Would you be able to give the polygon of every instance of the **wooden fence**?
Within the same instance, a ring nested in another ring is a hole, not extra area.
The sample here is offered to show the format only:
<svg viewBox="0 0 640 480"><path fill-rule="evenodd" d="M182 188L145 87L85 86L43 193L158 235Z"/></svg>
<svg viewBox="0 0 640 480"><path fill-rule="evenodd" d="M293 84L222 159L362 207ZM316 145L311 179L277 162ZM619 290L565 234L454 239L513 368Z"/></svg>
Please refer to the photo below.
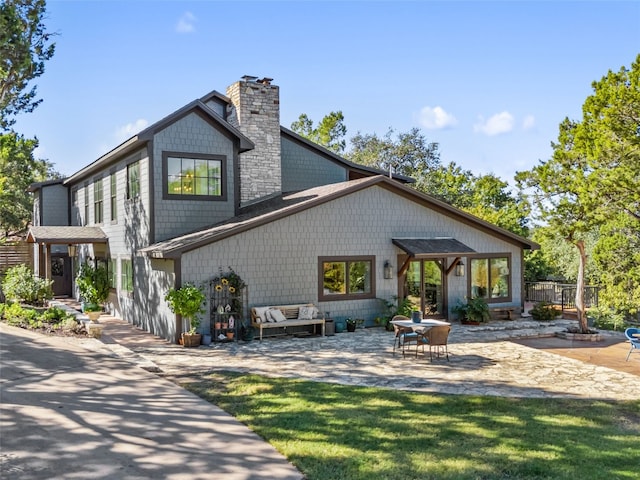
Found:
<svg viewBox="0 0 640 480"><path fill-rule="evenodd" d="M7 269L24 263L31 268L33 267L33 245L30 244L23 241L8 241L0 244L0 277L3 276Z"/></svg>

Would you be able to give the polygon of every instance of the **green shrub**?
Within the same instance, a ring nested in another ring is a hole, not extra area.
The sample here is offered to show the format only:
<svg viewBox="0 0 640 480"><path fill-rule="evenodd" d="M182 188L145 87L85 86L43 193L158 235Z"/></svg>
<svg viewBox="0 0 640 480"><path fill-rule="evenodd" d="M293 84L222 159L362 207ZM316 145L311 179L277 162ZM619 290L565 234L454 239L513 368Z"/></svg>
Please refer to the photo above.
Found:
<svg viewBox="0 0 640 480"><path fill-rule="evenodd" d="M534 320L539 321L549 321L554 319L560 315L560 312L556 309L555 309L554 305L547 302L540 302L535 304L529 313L531 314Z"/></svg>
<svg viewBox="0 0 640 480"><path fill-rule="evenodd" d="M34 275L27 265L22 264L11 268L7 270L5 278L2 284L2 289L7 300L15 302L21 302L33 305L43 305L46 300L53 298L53 292L52 287L53 281L40 278Z"/></svg>
<svg viewBox="0 0 640 480"><path fill-rule="evenodd" d="M5 308L4 313L4 318L9 325L25 328L40 328L42 325L39 312L30 308L23 308L19 303L14 303Z"/></svg>
<svg viewBox="0 0 640 480"><path fill-rule="evenodd" d="M51 307L41 314L40 318L43 322L53 324L59 324L68 317L76 318L72 315L68 314L65 310L59 307Z"/></svg>
<svg viewBox="0 0 640 480"><path fill-rule="evenodd" d="M83 300L88 303L97 305L101 307L108 298L110 290L110 283L107 269L103 266L94 267L84 262L80 267L76 280L76 285Z"/></svg>
<svg viewBox="0 0 640 480"><path fill-rule="evenodd" d="M588 309L587 316L593 319L593 326L600 329L605 330L622 331L626 328L626 324L623 313L618 312L613 309L607 309L599 307Z"/></svg>

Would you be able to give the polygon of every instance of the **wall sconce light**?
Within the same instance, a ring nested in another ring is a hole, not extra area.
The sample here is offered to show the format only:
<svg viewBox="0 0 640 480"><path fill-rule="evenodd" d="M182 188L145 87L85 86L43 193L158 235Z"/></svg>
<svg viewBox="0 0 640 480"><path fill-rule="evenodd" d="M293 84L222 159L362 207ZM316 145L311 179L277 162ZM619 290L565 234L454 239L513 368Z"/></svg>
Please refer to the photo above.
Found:
<svg viewBox="0 0 640 480"><path fill-rule="evenodd" d="M383 272L385 280L386 279L392 279L393 277L393 268L387 259L384 264Z"/></svg>
<svg viewBox="0 0 640 480"><path fill-rule="evenodd" d="M68 247L68 256L71 257L75 257L77 253L77 245L73 244L69 244Z"/></svg>
<svg viewBox="0 0 640 480"><path fill-rule="evenodd" d="M463 262L461 261L460 261L456 264L455 271L455 275L458 276L464 276L465 274L465 266Z"/></svg>

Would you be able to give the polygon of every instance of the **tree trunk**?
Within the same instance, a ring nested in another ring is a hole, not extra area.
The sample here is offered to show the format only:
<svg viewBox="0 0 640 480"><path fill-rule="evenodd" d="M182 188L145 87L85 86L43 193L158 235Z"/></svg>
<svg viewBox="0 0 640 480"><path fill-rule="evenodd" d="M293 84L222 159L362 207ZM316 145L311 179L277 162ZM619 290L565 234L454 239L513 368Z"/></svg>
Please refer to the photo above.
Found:
<svg viewBox="0 0 640 480"><path fill-rule="evenodd" d="M584 241L578 239L575 244L579 252L579 264L577 278L575 302L578 318L579 326L581 333L588 333L588 326L584 299L585 267L587 258L585 248Z"/></svg>

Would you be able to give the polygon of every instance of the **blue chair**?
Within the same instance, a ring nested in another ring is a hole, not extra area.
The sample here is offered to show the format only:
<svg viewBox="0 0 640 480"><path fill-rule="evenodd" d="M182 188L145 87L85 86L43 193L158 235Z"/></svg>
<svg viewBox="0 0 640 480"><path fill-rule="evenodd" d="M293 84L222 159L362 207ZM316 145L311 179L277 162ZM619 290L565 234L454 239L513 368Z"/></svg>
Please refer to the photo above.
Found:
<svg viewBox="0 0 640 480"><path fill-rule="evenodd" d="M640 352L640 337L634 336L635 335L640 335L640 328L627 328L625 331L625 335L630 342L631 347L627 356L626 361L628 361L630 355L634 349L638 349Z"/></svg>
<svg viewBox="0 0 640 480"><path fill-rule="evenodd" d="M394 324L394 329L395 335L394 342L393 355L395 356L396 349L402 349L403 359L405 356L405 348L408 344L415 343L417 344L418 334L414 332L412 328L403 327ZM410 320L410 318L402 315L397 315L392 318L392 320Z"/></svg>

